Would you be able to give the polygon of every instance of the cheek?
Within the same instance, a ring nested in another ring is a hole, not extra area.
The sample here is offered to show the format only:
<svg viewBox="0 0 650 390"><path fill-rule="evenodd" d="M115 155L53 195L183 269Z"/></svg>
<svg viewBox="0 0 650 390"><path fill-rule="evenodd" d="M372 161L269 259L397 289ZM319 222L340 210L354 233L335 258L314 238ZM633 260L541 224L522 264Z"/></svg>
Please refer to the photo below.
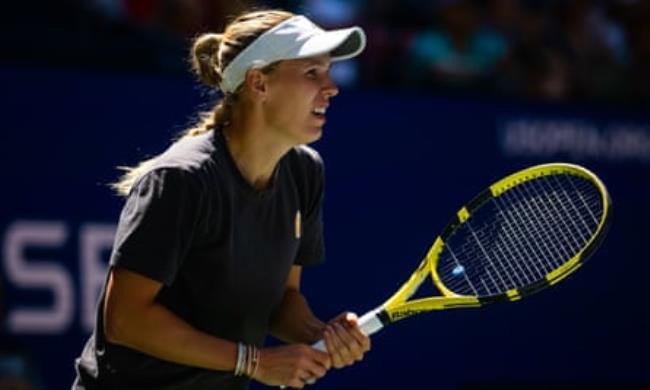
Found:
<svg viewBox="0 0 650 390"><path fill-rule="evenodd" d="M274 80L268 103L269 113L276 123L279 125L292 127L291 123L297 124L300 122L311 119L311 111L319 91L318 86L313 81L292 77L283 77Z"/></svg>
<svg viewBox="0 0 650 390"><path fill-rule="evenodd" d="M286 115L291 115L295 117L299 117L310 112L313 104L314 96L307 91L301 88L291 88L279 93L275 98L272 106L276 111L276 113Z"/></svg>

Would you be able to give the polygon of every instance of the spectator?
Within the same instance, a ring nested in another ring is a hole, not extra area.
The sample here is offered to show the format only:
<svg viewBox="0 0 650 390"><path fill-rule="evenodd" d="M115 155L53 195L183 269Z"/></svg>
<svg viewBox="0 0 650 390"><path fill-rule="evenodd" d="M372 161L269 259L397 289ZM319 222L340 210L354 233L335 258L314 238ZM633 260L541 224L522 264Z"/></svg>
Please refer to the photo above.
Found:
<svg viewBox="0 0 650 390"><path fill-rule="evenodd" d="M403 4L390 0L377 0L369 2L360 15L360 23L372 38L368 42L365 50L367 58L362 64L361 76L363 85L370 86L397 86L404 78L405 70L403 65L404 61L404 54L407 50L415 26L400 23L400 10Z"/></svg>
<svg viewBox="0 0 650 390"><path fill-rule="evenodd" d="M439 27L430 28L415 35L412 42L410 51L411 69L411 81L421 85L430 85L446 88L474 89L482 87L494 73L505 57L507 52L507 43L503 36L493 31L480 27L476 6L469 0L446 0L441 2L437 9L435 15L439 17L440 22Z"/></svg>
<svg viewBox="0 0 650 390"><path fill-rule="evenodd" d="M627 28L627 32L629 37L630 51L630 64L628 76L629 94L629 98L634 101L641 102L648 102L650 98L650 24L647 23L650 18L650 3L646 2L638 2L629 6L627 17L628 21Z"/></svg>
<svg viewBox="0 0 650 390"><path fill-rule="evenodd" d="M574 97L590 99L603 99L607 97L614 98L621 95L620 86L623 85L621 77L624 73L619 67L623 65L617 61L616 42L607 40L607 31L615 31L616 27L614 23L606 18L605 11L602 5L591 0L577 0L569 2L563 2L558 5L556 12L559 27L556 42L561 43L564 48L570 68ZM626 50L619 48L620 52Z"/></svg>
<svg viewBox="0 0 650 390"><path fill-rule="evenodd" d="M568 1L546 0L437 0L433 2L414 0L244 0L238 1L194 0L68 0L34 10L29 3L12 2L11 12L19 11L1 24L5 44L0 60L10 64L130 70L184 75L187 65L183 57L191 38L204 31L223 29L228 17L252 6L278 6L306 13L326 27L334 28L347 23L361 24L373 37L368 43L366 57L332 68L332 75L341 86L438 88L448 91L475 91L543 99L583 99L603 101L645 101L650 93L647 21L650 17L650 2L635 0L582 0Z"/></svg>
<svg viewBox="0 0 650 390"><path fill-rule="evenodd" d="M522 7L519 11L516 25L510 24L506 26L501 22L493 23L503 29L508 28L510 32L510 42L511 48L501 71L496 77L495 91L512 96L521 96L534 99L559 100L567 98L571 92L571 86L568 65L563 52L552 40L549 33L550 29L546 5L535 4Z"/></svg>

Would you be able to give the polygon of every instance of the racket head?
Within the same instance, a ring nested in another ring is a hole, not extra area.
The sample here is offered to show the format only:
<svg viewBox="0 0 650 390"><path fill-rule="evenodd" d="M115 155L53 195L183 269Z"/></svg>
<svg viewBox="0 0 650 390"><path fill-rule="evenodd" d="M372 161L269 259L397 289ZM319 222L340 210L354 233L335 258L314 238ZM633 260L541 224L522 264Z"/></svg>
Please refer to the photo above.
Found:
<svg viewBox="0 0 650 390"><path fill-rule="evenodd" d="M611 201L607 189L597 176L585 168L574 164L552 163L531 167L515 173L495 183L459 210L437 239L427 255L427 262L433 282L445 298L461 298L460 302L448 303L457 306L470 305L475 306L507 300L516 300L559 282L575 271L590 257L601 242L608 228L611 214ZM475 297L477 302L465 302L462 297Z"/></svg>

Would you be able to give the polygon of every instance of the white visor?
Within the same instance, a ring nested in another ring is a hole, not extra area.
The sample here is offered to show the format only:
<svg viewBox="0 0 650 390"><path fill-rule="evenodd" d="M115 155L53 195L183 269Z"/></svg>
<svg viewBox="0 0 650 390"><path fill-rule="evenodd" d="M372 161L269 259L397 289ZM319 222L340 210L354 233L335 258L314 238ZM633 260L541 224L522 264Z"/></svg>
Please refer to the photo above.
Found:
<svg viewBox="0 0 650 390"><path fill-rule="evenodd" d="M232 60L223 73L223 78L220 87L223 92L232 93L240 86L244 79L247 71L252 68L258 69L280 60L298 59L317 56L329 53L332 61L338 61L354 57L365 49L366 39L364 31L359 27L353 27L329 31L325 31L303 16L299 15L286 20L265 32L250 44Z"/></svg>

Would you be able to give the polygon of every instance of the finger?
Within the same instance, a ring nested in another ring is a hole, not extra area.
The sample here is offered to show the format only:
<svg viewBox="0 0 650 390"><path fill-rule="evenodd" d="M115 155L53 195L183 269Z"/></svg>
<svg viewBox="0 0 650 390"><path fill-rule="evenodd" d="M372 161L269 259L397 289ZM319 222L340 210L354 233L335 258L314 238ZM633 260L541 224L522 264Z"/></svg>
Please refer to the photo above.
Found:
<svg viewBox="0 0 650 390"><path fill-rule="evenodd" d="M306 374L305 373L304 381L314 378L320 378L324 376L326 374L327 370L326 368L317 362L313 361L312 362L308 364L305 368Z"/></svg>
<svg viewBox="0 0 650 390"><path fill-rule="evenodd" d="M356 326L350 325L346 329L348 338L345 340L348 342L347 346L349 351L351 355L355 361L361 361L365 353L369 348L369 338L360 332L360 330Z"/></svg>
<svg viewBox="0 0 650 390"><path fill-rule="evenodd" d="M298 369L294 374L290 375L290 376L285 382L286 384L279 387L282 389L286 389L287 387L294 388L301 388L304 386L304 382L303 378L305 378L309 375L302 370Z"/></svg>
<svg viewBox="0 0 650 390"><path fill-rule="evenodd" d="M329 320L329 324L336 322L338 322L345 319L351 312L348 312L346 311L339 314L335 317Z"/></svg>
<svg viewBox="0 0 650 390"><path fill-rule="evenodd" d="M331 367L331 361L330 354L316 349L312 350L313 353L312 358L326 370L329 370Z"/></svg>
<svg viewBox="0 0 650 390"><path fill-rule="evenodd" d="M324 340L331 357L332 365L336 368L340 368L344 367L343 361L339 351L340 347L340 342L336 336L334 331L331 326L328 326L324 332Z"/></svg>
<svg viewBox="0 0 650 390"><path fill-rule="evenodd" d="M361 348L361 351L365 353L369 350L371 345L370 340L367 334L362 331L358 323L358 318L356 314L349 312L345 317L346 324L351 334L357 341Z"/></svg>
<svg viewBox="0 0 650 390"><path fill-rule="evenodd" d="M364 333L360 329L356 320L356 316L353 318L346 318L346 326L349 333L356 341L359 347L361 352L363 353L367 352L370 348L370 338Z"/></svg>
<svg viewBox="0 0 650 390"><path fill-rule="evenodd" d="M359 347L354 339L345 328L344 326L336 322L333 326L335 333L335 338L338 339L337 345L339 346L337 350L341 357L345 365L349 365L355 360L355 356L359 353L358 351Z"/></svg>
<svg viewBox="0 0 650 390"><path fill-rule="evenodd" d="M301 379L304 385L310 385L316 383L317 380L321 378L325 375L325 372L322 372L322 375L318 373L316 373L308 369L305 374Z"/></svg>
<svg viewBox="0 0 650 390"><path fill-rule="evenodd" d="M329 368L329 354L317 350L305 345L304 354L299 361L299 374L301 379L304 380L312 378L319 378L325 375L325 374Z"/></svg>
<svg viewBox="0 0 650 390"><path fill-rule="evenodd" d="M344 317L345 320L350 323L354 323L356 326L358 322L358 317L356 314L356 313L351 312L347 312Z"/></svg>
<svg viewBox="0 0 650 390"><path fill-rule="evenodd" d="M302 388L306 385L316 382L316 379L322 377L318 375L315 371L319 370L314 368L319 365L315 364L308 367L304 367L297 376L295 383L300 386L297 388Z"/></svg>
<svg viewBox="0 0 650 390"><path fill-rule="evenodd" d="M357 341L356 337L353 334L355 328L357 327L348 323L343 324L337 324L338 326L337 328L339 336L347 348L351 355L355 355L360 351L361 347L361 343Z"/></svg>

